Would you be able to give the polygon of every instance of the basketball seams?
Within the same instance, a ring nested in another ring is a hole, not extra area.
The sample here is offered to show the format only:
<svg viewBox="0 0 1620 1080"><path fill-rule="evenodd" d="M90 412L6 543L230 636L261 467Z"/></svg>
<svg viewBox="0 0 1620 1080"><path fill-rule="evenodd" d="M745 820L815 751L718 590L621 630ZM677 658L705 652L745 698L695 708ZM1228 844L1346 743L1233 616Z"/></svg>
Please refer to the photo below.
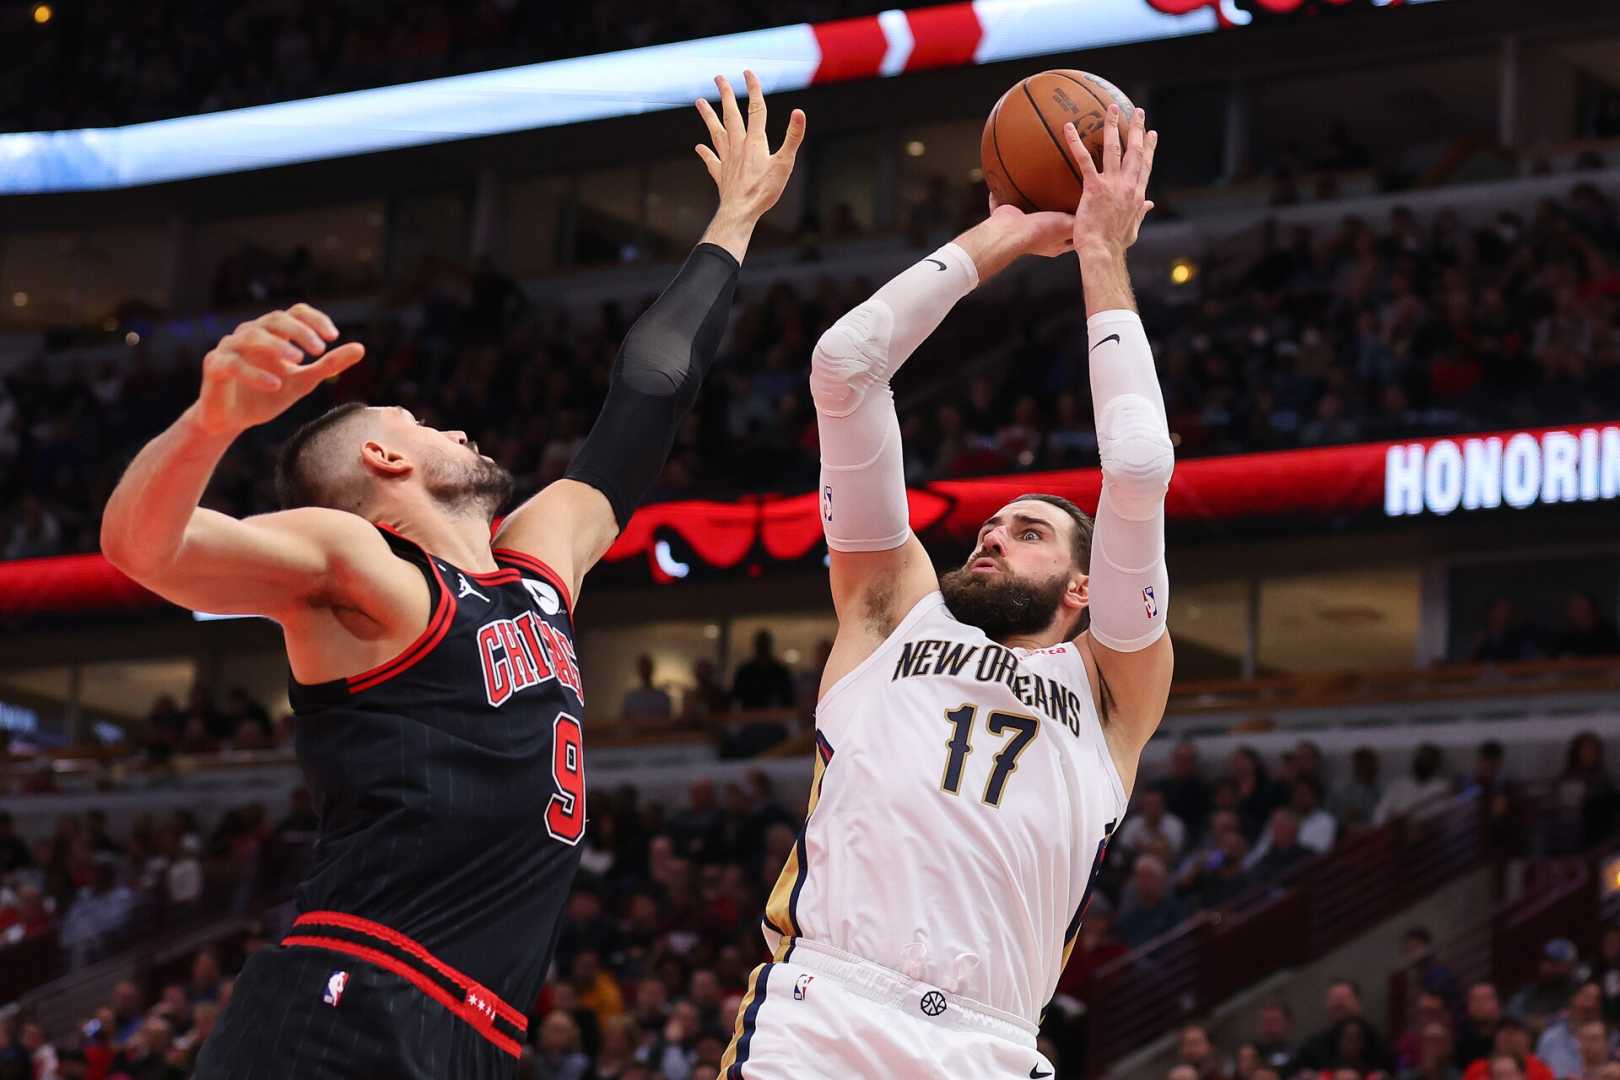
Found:
<svg viewBox="0 0 1620 1080"><path fill-rule="evenodd" d="M992 143L1001 172L1018 196L1032 212L1039 209L1036 203L1025 194L1014 179L1002 156L999 144L999 118L1001 106L1005 103L1010 91L999 99L992 112L989 123Z"/></svg>
<svg viewBox="0 0 1620 1080"><path fill-rule="evenodd" d="M1083 187L1083 178L1062 143L1051 129L1040 107L1029 88L1030 79L1025 79L1019 85L1023 91L1043 131L1047 134L1059 156L1075 179Z"/></svg>

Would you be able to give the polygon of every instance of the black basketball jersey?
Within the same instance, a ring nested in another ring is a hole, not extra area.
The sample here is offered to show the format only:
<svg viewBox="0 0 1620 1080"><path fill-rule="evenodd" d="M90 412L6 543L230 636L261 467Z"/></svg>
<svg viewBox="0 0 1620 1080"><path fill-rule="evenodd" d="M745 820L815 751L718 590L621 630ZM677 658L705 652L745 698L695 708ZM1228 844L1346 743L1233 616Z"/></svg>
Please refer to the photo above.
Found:
<svg viewBox="0 0 1620 1080"><path fill-rule="evenodd" d="M343 913L389 927L526 1012L539 993L580 856L585 820L581 690L567 585L541 561L516 551L496 550L497 572L479 574L462 570L384 528L395 553L421 568L430 587L431 617L420 637L391 661L361 674L316 685L291 682L290 697L297 719L296 748L321 816L313 868L299 889L299 910Z"/></svg>

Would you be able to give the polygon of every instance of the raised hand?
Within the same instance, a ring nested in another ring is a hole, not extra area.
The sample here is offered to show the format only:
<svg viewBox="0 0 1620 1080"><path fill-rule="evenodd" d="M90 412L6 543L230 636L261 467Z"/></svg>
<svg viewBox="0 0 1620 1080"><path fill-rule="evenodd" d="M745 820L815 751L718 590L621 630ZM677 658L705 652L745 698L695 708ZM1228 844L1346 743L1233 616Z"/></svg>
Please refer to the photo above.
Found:
<svg viewBox="0 0 1620 1080"><path fill-rule="evenodd" d="M199 424L208 431L235 434L270 420L312 391L321 381L341 373L364 357L364 346L354 341L327 352L328 343L338 338L337 328L325 314L302 302L284 311L276 310L240 325L204 357L202 384L195 415Z"/></svg>
<svg viewBox="0 0 1620 1080"><path fill-rule="evenodd" d="M992 191L989 197L991 212L989 220L1008 235L1017 248L1018 253L1049 257L1062 254L1073 249L1074 214L1044 211L1028 212L1010 204L1001 203Z"/></svg>
<svg viewBox="0 0 1620 1080"><path fill-rule="evenodd" d="M1122 146L1121 115L1118 106L1110 105L1105 123L1103 161L1100 172L1072 123L1064 125L1064 134L1070 154L1082 174L1083 192L1074 216L1073 239L1076 250L1092 245L1104 247L1114 253L1121 253L1135 242L1142 222L1154 204L1145 197L1158 135L1145 130L1145 112L1136 108Z"/></svg>
<svg viewBox="0 0 1620 1080"><path fill-rule="evenodd" d="M794 109L783 144L773 154L766 140L767 107L758 79L752 71L744 71L749 102L746 122L728 80L718 75L715 81L721 96L721 114L717 114L707 100L697 100L696 106L709 131L712 147L700 143L695 148L719 191L719 207L706 239L730 248L740 261L742 253L734 247L739 238L743 251L754 224L777 203L790 177L807 126L803 110Z"/></svg>

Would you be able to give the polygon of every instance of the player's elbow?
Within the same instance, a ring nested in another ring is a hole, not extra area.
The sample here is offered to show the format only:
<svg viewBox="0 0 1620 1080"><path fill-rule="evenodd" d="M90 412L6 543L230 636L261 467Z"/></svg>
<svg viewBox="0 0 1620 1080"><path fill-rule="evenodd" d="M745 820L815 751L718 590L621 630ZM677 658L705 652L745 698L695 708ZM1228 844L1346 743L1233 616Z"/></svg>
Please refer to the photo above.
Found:
<svg viewBox="0 0 1620 1080"><path fill-rule="evenodd" d="M1163 416L1154 404L1140 394L1126 394L1114 399L1108 405L1098 424L1099 436L1106 430L1107 436L1099 438L1099 451L1105 481L1114 489L1123 489L1142 496L1163 497L1174 471L1174 448Z"/></svg>
<svg viewBox="0 0 1620 1080"><path fill-rule="evenodd" d="M101 552L108 562L131 579L141 582L152 580L174 562L174 553L166 552L150 542L143 542L139 529L116 513L105 513L102 520L99 539Z"/></svg>
<svg viewBox="0 0 1620 1080"><path fill-rule="evenodd" d="M893 316L886 305L869 301L844 315L821 335L812 353L810 383L813 400L818 411L826 415L837 417L847 416L856 409L873 386L888 379L888 342L893 328Z"/></svg>

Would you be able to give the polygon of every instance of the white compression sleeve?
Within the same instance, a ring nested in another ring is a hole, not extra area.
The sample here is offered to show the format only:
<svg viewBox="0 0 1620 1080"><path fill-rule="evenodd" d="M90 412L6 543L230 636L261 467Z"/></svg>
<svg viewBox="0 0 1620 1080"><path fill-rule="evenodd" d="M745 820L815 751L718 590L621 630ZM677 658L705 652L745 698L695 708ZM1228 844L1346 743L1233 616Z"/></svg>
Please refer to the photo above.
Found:
<svg viewBox="0 0 1620 1080"><path fill-rule="evenodd" d="M1150 646L1163 635L1169 598L1164 538L1165 525L1164 498L1175 463L1165 409L1150 347L1139 315L1127 310L1107 310L1089 317L1090 374L1103 482L1095 523L1089 579L1091 633L1096 641L1119 652L1135 652Z"/></svg>
<svg viewBox="0 0 1620 1080"><path fill-rule="evenodd" d="M953 306L979 283L974 261L956 244L948 244L895 277L869 299L842 317L820 337L813 354L810 382L817 413L821 458L821 516L830 549L849 552L880 551L900 547L910 533L900 429L890 385L891 376L934 330Z"/></svg>

